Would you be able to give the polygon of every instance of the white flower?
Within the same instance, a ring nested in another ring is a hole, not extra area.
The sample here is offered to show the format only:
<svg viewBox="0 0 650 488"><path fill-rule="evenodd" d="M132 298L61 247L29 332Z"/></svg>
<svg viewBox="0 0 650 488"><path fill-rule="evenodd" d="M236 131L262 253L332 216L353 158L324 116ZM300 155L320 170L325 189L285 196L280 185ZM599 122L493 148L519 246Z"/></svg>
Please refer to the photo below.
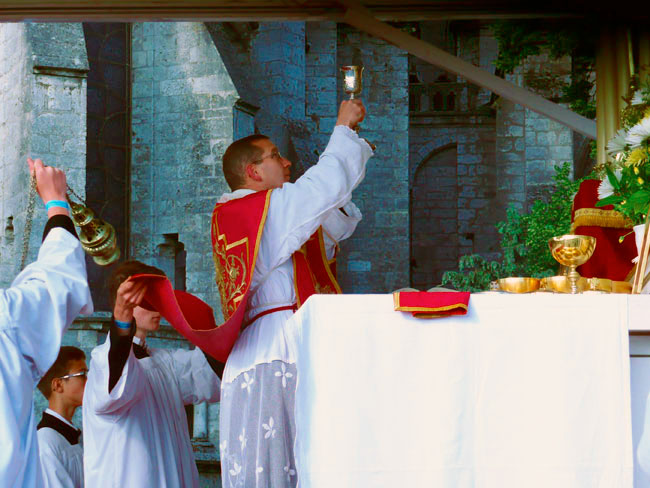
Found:
<svg viewBox="0 0 650 488"><path fill-rule="evenodd" d="M292 373L286 371L286 367L284 363L280 363L282 371L276 371L275 374L276 377L280 377L282 378L282 382L283 388L286 388L287 383L287 379L293 377Z"/></svg>
<svg viewBox="0 0 650 488"><path fill-rule="evenodd" d="M241 471L242 467L236 462L234 462L233 468L230 469L229 472L231 476L237 476Z"/></svg>
<svg viewBox="0 0 650 488"><path fill-rule="evenodd" d="M626 141L631 147L633 149L639 148L644 141L650 136L650 116L643 119L637 124L630 129L626 138Z"/></svg>
<svg viewBox="0 0 650 488"><path fill-rule="evenodd" d="M643 91L641 90L637 90L632 98L631 102L631 105L641 105L645 103L643 99Z"/></svg>
<svg viewBox="0 0 650 488"><path fill-rule="evenodd" d="M251 388L251 386L254 382L254 378L249 376L247 372L245 372L244 375L244 380L241 384L242 389L246 388L248 393L250 394Z"/></svg>
<svg viewBox="0 0 650 488"><path fill-rule="evenodd" d="M605 177L601 182L598 188L598 196L599 200L603 199L614 194L614 188L610 182L608 177ZM621 169L615 169L614 174L619 182L621 175Z"/></svg>
<svg viewBox="0 0 650 488"><path fill-rule="evenodd" d="M243 428L242 433L238 436L241 446L241 450L243 451L246 446L247 442L247 439L245 433L245 428Z"/></svg>
<svg viewBox="0 0 650 488"><path fill-rule="evenodd" d="M227 447L227 442L228 441L224 440L220 443L220 450L223 452L225 452Z"/></svg>
<svg viewBox="0 0 650 488"><path fill-rule="evenodd" d="M624 152L626 148L626 137L627 133L624 129L620 129L609 141L606 148L608 154L615 158L620 154Z"/></svg>
<svg viewBox="0 0 650 488"><path fill-rule="evenodd" d="M257 466L256 469L256 477L260 477L259 476L264 470L265 469L261 466Z"/></svg>
<svg viewBox="0 0 650 488"><path fill-rule="evenodd" d="M264 436L265 439L268 439L270 437L274 437L276 432L274 428L274 421L273 417L270 417L269 420L268 424L264 424L262 425L263 429L267 431Z"/></svg>

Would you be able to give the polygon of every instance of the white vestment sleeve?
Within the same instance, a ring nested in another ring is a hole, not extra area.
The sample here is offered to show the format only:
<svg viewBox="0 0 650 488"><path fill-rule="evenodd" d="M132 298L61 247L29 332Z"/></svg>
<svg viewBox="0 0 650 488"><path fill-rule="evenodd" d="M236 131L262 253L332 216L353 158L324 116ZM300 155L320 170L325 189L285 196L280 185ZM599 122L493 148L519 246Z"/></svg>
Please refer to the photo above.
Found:
<svg viewBox="0 0 650 488"><path fill-rule="evenodd" d="M264 239L262 245L269 246L264 255L272 257L272 262L267 263L270 270L287 260L316 230L326 219L330 211L341 207L350 201L351 193L362 180L365 174L365 164L373 153L367 143L352 130L345 126L336 126L326 149L320 158L318 163L305 172L295 183L285 183L282 187L272 191L268 216L265 224L264 233L270 232L273 237Z"/></svg>
<svg viewBox="0 0 650 488"><path fill-rule="evenodd" d="M108 357L110 346L110 334L105 343L95 348L92 353L88 376L84 393L84 406L92 408L95 413L102 415L122 415L135 402L139 400L144 393L146 382L146 375L131 349L118 381L110 392L108 390L110 373Z"/></svg>
<svg viewBox="0 0 650 488"><path fill-rule="evenodd" d="M351 236L356 228L362 217L360 210L353 202L348 202L343 208L347 215L346 215L338 208L332 210L328 213L326 218L322 225L324 230L324 241L327 258L331 259L334 257L337 244L341 241Z"/></svg>
<svg viewBox="0 0 650 488"><path fill-rule="evenodd" d="M203 403L204 402L213 403L219 401L220 389L221 384L218 377L210 366L205 357L203 352L198 347L192 350L178 349L171 352L172 363L171 367L175 374L179 385L184 405Z"/></svg>
<svg viewBox="0 0 650 488"><path fill-rule="evenodd" d="M35 366L34 381L38 380L54 362L59 352L62 335L79 313L92 313L93 307L88 285L84 255L78 240L63 228L57 227L50 230L39 251L38 259L23 270L15 279L10 288L0 291L0 330L17 328L17 345L21 354Z"/></svg>

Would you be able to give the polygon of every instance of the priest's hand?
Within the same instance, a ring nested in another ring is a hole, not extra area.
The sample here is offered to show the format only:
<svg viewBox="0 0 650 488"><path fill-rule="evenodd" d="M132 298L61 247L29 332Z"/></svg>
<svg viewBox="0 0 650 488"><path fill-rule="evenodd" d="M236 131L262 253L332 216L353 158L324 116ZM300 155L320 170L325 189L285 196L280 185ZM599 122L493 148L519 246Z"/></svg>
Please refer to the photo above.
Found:
<svg viewBox="0 0 650 488"><path fill-rule="evenodd" d="M358 124L364 120L366 113L365 107L360 99L351 99L349 100L344 100L340 106L336 125L344 125L354 129Z"/></svg>
<svg viewBox="0 0 650 488"><path fill-rule="evenodd" d="M117 291L114 309L113 313L115 320L126 323L132 322L133 318L133 309L141 303L146 292L147 286L145 282L141 281L131 281L128 279L119 286ZM125 333L130 333L127 328Z"/></svg>

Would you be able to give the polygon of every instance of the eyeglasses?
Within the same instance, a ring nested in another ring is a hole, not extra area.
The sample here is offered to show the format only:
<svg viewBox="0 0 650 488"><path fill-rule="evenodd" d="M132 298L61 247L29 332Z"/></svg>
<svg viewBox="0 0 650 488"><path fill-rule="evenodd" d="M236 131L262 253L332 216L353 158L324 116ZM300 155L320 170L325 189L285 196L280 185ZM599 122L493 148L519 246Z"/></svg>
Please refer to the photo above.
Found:
<svg viewBox="0 0 650 488"><path fill-rule="evenodd" d="M252 161L251 160L251 164L256 164L260 163L265 159L270 158L279 161L283 159L283 157L280 152L276 150L270 154L262 157L262 158Z"/></svg>
<svg viewBox="0 0 650 488"><path fill-rule="evenodd" d="M86 370L82 370L82 371L75 373L62 376L57 378L58 379L66 379L76 377L82 377L86 378L87 376L88 371Z"/></svg>

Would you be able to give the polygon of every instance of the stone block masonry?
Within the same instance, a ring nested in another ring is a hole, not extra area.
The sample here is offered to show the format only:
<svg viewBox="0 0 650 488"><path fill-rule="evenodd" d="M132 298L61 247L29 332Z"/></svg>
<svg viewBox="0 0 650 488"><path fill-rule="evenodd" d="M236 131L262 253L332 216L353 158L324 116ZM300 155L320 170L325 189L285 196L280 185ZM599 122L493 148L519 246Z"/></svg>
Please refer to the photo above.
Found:
<svg viewBox="0 0 650 488"><path fill-rule="evenodd" d="M155 264L162 260L162 251L170 235L176 236L186 251L186 290L211 304L220 320L220 302L215 282L210 236L211 212L220 195L228 190L221 169L221 157L233 138L233 108L238 95L211 37L203 23L139 23L133 25L132 56L139 61L133 68L132 169L131 238L131 253L133 257Z"/></svg>
<svg viewBox="0 0 650 488"><path fill-rule="evenodd" d="M31 23L27 24L0 24L0 140L3 150L0 159L0 176L2 183L0 190L0 286L8 286L18 271L22 250L29 185L26 157L30 156L65 170L69 184L83 197L85 188L86 128L86 74L88 67L81 24L71 23ZM37 194L27 263L35 259L41 242L41 231L47 218Z"/></svg>
<svg viewBox="0 0 650 488"><path fill-rule="evenodd" d="M338 27L337 56L337 69L361 60L364 66L364 87L361 96L367 108L367 119L361 124L360 135L375 143L377 148L367 167L366 177L354 194L353 199L359 206L364 216L354 235L342 244L342 257L340 263L342 289L357 293L381 293L407 286L409 278L408 134L408 92L400 89L408 86L408 58L406 53L378 39L371 37L340 23ZM344 95L340 86L337 91L340 102Z"/></svg>

